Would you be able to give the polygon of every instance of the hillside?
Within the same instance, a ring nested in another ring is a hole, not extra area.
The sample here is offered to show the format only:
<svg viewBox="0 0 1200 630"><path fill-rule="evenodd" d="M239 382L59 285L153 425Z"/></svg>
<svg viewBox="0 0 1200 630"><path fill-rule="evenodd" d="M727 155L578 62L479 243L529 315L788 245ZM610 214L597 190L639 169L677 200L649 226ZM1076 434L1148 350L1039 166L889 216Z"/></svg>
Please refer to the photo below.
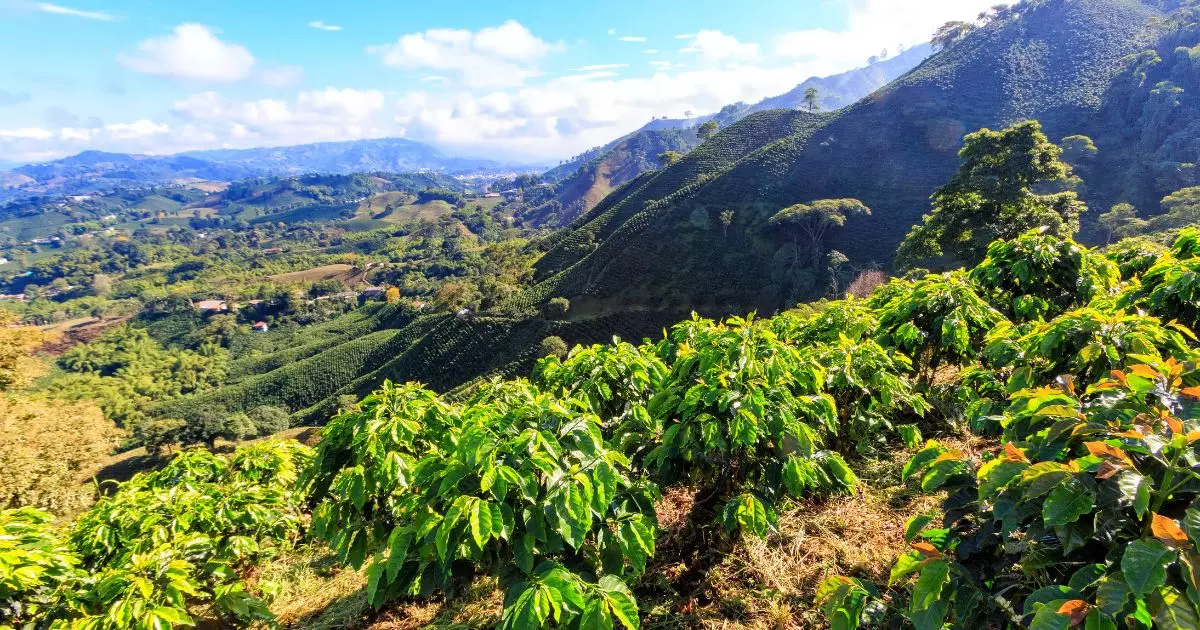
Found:
<svg viewBox="0 0 1200 630"><path fill-rule="evenodd" d="M1098 135L1111 125L1104 116L1105 101L1129 55L1149 49L1163 34L1163 22L1147 22L1160 11L1135 0L1050 0L1024 3L1013 17L981 27L888 87L844 110L808 118L807 124L771 126L769 112L746 117L672 167L653 174L608 199L581 220L538 265L539 289L523 300L534 304L552 295L593 298L634 304L706 306L736 312L749 307L772 311L789 299L784 275L794 273L780 258L786 250L765 222L782 207L823 198L857 198L874 210L872 216L855 218L834 236L833 247L847 255L854 266L887 265L904 234L928 209L928 196L954 172L962 135L979 128L999 126L1027 118L1040 118L1052 140L1076 134ZM807 297L821 294L823 269L811 270ZM716 220L723 210L733 211L732 225L723 231Z"/></svg>
<svg viewBox="0 0 1200 630"><path fill-rule="evenodd" d="M431 146L405 139L383 139L322 143L284 147L203 151L164 156L137 155L88 151L60 160L17 167L0 177L0 201L37 195L80 194L133 186L206 180L229 181L256 176L277 176L307 173L344 174L367 172L434 172L456 175L511 172L525 167L486 160L468 159L447 156Z"/></svg>
<svg viewBox="0 0 1200 630"><path fill-rule="evenodd" d="M632 133L603 146L591 150L545 173L543 179L557 184L552 199L542 201L522 214L538 223L546 222L564 225L594 207L607 194L642 173L660 167L657 156L666 151L688 152L702 143L694 131L704 122L716 121L722 129L753 113L775 109L805 109L804 95L808 89L817 89L820 95L819 108L828 112L851 105L911 70L929 56L933 49L926 43L893 57L837 75L809 78L787 93L765 99L753 105L742 103L731 104L716 113L688 119L657 118Z"/></svg>

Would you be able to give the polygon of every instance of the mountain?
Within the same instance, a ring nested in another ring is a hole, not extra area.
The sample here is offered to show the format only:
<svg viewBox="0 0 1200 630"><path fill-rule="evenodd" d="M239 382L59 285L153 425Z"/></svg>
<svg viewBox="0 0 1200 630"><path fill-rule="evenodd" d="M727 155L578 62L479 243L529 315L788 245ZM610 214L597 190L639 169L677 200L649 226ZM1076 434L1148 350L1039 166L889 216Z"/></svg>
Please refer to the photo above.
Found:
<svg viewBox="0 0 1200 630"><path fill-rule="evenodd" d="M749 108L744 115L770 109L798 109L806 106L804 96L808 89L817 89L819 96L819 107L824 110L834 110L849 106L912 70L934 52L932 46L926 43L905 50L896 56L882 60L867 66L829 77L812 77L785 94L765 99Z"/></svg>
<svg viewBox="0 0 1200 630"><path fill-rule="evenodd" d="M888 265L899 241L929 208L929 195L955 172L962 135L983 127L995 127L1030 118L1040 119L1052 140L1079 134L1096 137L1100 162L1092 173L1124 170L1126 178L1093 176L1085 199L1098 208L1129 193L1108 180L1124 181L1149 172L1184 173L1178 179L1195 178L1195 147L1200 146L1200 128L1191 108L1173 112L1200 95L1200 76L1195 71L1200 41L1193 19L1162 20L1161 3L1130 0L1026 0L1005 19L994 21L940 52L897 81L856 104L835 112L770 111L755 113L730 126L670 168L642 175L605 199L560 236L537 266L538 288L512 303L521 308L561 295L581 304L696 308L714 312L778 309L794 299L824 294L828 271L804 268L803 256L766 223L783 206L825 198L858 198L874 210L871 216L852 219L834 238L833 247L847 255L854 266ZM1175 151L1168 156L1146 150L1169 138ZM724 211L733 212L730 226L721 224Z"/></svg>
<svg viewBox="0 0 1200 630"><path fill-rule="evenodd" d="M492 173L522 169L522 166L487 160L449 157L430 145L397 137L343 142L329 142L281 147L232 150L214 150L189 152L184 155L227 166L236 166L259 171L263 174L279 175L309 173L344 174L359 172L398 172L435 171L456 174Z"/></svg>
<svg viewBox="0 0 1200 630"><path fill-rule="evenodd" d="M485 160L450 157L427 145L410 140L389 138L383 139L320 143L286 147L201 151L162 156L137 155L91 151L55 161L20 166L0 176L0 201L37 195L88 193L116 188L201 180L231 181L250 177L288 175L307 173L344 174L359 172L436 172L454 175L488 174L524 170L525 167Z"/></svg>
<svg viewBox="0 0 1200 630"><path fill-rule="evenodd" d="M700 125L713 119L723 128L753 113L773 109L799 109L805 106L804 95L812 87L820 93L820 110L834 110L850 105L900 77L926 59L933 52L929 44L921 44L891 58L833 76L809 78L787 93L765 99L753 105L742 103L731 104L712 114L686 119L655 119L637 130L604 146L593 149L545 173L543 179L557 184L553 197L525 211L521 216L536 223L564 224L594 207L604 196L642 173L659 167L658 155L667 151L688 152L702 144L695 131Z"/></svg>

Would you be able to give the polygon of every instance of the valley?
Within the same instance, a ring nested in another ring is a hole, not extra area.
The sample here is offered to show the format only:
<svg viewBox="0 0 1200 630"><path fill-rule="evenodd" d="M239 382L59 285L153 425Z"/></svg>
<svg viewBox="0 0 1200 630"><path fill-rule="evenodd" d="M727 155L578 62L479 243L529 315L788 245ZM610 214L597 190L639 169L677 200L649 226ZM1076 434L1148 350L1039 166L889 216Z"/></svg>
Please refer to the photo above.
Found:
<svg viewBox="0 0 1200 630"><path fill-rule="evenodd" d="M503 153L472 159L403 137L148 155L95 151L0 171L0 602L0 628L658 628L1200 628L1200 283L1200 5L1192 0L1023 0L938 29L930 43L875 55L866 66L802 81L778 97L660 118L550 168Z"/></svg>

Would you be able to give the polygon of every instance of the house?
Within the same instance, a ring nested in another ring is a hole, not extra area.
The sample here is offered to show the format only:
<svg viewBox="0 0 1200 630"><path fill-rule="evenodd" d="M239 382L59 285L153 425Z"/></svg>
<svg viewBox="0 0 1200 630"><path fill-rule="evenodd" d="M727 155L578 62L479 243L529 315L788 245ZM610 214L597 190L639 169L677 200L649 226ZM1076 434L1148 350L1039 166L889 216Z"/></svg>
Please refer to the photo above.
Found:
<svg viewBox="0 0 1200 630"><path fill-rule="evenodd" d="M413 301L412 304L413 307L418 310L421 310L425 309L427 305L426 302L420 301Z"/></svg>
<svg viewBox="0 0 1200 630"><path fill-rule="evenodd" d="M468 308L462 308L456 312L456 317L461 320L466 320L471 318L471 310Z"/></svg>
<svg viewBox="0 0 1200 630"><path fill-rule="evenodd" d="M497 192L489 192L484 195L485 198L498 198L502 196L501 193Z"/></svg>
<svg viewBox="0 0 1200 630"><path fill-rule="evenodd" d="M348 291L346 292L340 292L335 294L334 297L338 299L349 300L357 300L359 293L352 291Z"/></svg>
<svg viewBox="0 0 1200 630"><path fill-rule="evenodd" d="M229 307L226 301L222 300L203 300L195 303L195 308L200 311L205 312L224 312L229 310Z"/></svg>
<svg viewBox="0 0 1200 630"><path fill-rule="evenodd" d="M263 254L270 255L279 254L283 252L282 248L275 247L271 248L263 249Z"/></svg>
<svg viewBox="0 0 1200 630"><path fill-rule="evenodd" d="M269 331L269 325L265 322L260 321L253 324L252 328L254 332L264 333Z"/></svg>
<svg viewBox="0 0 1200 630"><path fill-rule="evenodd" d="M387 289L380 287L367 287L360 292L362 296L367 299L372 299L381 297L385 295Z"/></svg>

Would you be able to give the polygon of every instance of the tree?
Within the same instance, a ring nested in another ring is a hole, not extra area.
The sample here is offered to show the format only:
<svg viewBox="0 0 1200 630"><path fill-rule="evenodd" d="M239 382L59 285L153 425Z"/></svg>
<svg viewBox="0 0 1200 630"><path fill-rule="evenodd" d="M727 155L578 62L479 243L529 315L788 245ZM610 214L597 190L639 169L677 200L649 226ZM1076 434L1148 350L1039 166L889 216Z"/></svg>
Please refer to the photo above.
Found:
<svg viewBox="0 0 1200 630"><path fill-rule="evenodd" d="M1078 230L1078 218L1086 208L1074 192L1038 194L1032 190L1036 184L1066 179L1071 168L1060 160L1062 150L1048 140L1037 121L1024 121L1002 131L983 129L966 136L958 170L948 183L936 191L932 197L933 209L907 236L897 254L898 265L909 267L930 259L945 257L970 266L982 260L991 241L1012 239L1031 229L1044 227L1052 236L1069 237Z"/></svg>
<svg viewBox="0 0 1200 630"><path fill-rule="evenodd" d="M541 341L538 348L538 355L544 357L553 356L559 358L563 358L568 354L569 350L565 341L557 336L549 336Z"/></svg>
<svg viewBox="0 0 1200 630"><path fill-rule="evenodd" d="M719 123L715 120L710 120L699 126L697 132L697 136L703 141L707 141L717 133L719 129Z"/></svg>
<svg viewBox="0 0 1200 630"><path fill-rule="evenodd" d="M806 204L797 204L781 210L768 221L770 225L780 227L791 232L794 240L800 235L807 237L811 261L811 269L820 270L825 254L825 243L832 229L843 227L850 216L871 214L870 209L857 199L825 199Z"/></svg>
<svg viewBox="0 0 1200 630"><path fill-rule="evenodd" d="M819 102L820 100L820 94L818 89L814 87L810 87L805 91L803 99L809 111L814 112L820 108Z"/></svg>
<svg viewBox="0 0 1200 630"><path fill-rule="evenodd" d="M250 411L247 415L257 430L258 435L265 436L273 435L289 428L290 424L290 415L282 408L271 406L260 406Z"/></svg>
<svg viewBox="0 0 1200 630"><path fill-rule="evenodd" d="M951 21L946 23L937 29L931 39L931 43L935 50L944 50L967 36L975 27L967 22L959 21Z"/></svg>
<svg viewBox="0 0 1200 630"><path fill-rule="evenodd" d="M1128 236L1140 226L1144 226L1146 222L1138 218L1136 208L1128 203L1117 203L1109 211L1099 215L1098 220L1099 225L1103 228L1106 234L1106 242L1111 242L1114 237L1121 238Z"/></svg>
<svg viewBox="0 0 1200 630"><path fill-rule="evenodd" d="M732 223L734 212L732 209L724 209L719 216L719 220L723 228L724 237L727 237L728 229Z"/></svg>
<svg viewBox="0 0 1200 630"><path fill-rule="evenodd" d="M657 156L660 163L663 167L668 167L673 165L683 158L683 153L671 150L661 153Z"/></svg>
<svg viewBox="0 0 1200 630"><path fill-rule="evenodd" d="M1165 212L1144 222L1139 228L1151 231L1159 231L1178 228L1200 224L1200 187L1190 187L1181 189L1162 199L1161 205Z"/></svg>
<svg viewBox="0 0 1200 630"><path fill-rule="evenodd" d="M570 308L570 301L566 298L560 297L556 297L550 299L543 307L543 313L547 319L564 319Z"/></svg>
<svg viewBox="0 0 1200 630"><path fill-rule="evenodd" d="M92 294L98 297L106 297L111 294L113 287L113 281L110 276L103 274L97 274L93 276L91 287Z"/></svg>
<svg viewBox="0 0 1200 630"><path fill-rule="evenodd" d="M401 298L400 290L396 287L389 287L385 292L385 299L388 304L395 304L399 302Z"/></svg>

